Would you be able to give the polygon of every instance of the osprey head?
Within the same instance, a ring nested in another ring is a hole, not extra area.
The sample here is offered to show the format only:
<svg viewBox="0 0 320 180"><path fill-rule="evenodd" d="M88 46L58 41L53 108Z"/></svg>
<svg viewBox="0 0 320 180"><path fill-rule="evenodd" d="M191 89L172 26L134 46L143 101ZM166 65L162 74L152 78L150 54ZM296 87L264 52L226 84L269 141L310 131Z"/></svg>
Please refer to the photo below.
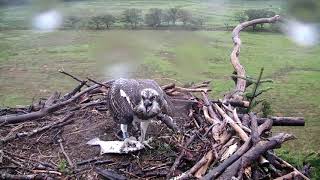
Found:
<svg viewBox="0 0 320 180"><path fill-rule="evenodd" d="M158 92L155 90L151 88L144 88L146 89L142 89L140 94L141 98L140 101L136 107L134 107L135 114L136 114L138 118L143 119L147 119L152 118L161 112L161 109L160 104L161 98Z"/></svg>

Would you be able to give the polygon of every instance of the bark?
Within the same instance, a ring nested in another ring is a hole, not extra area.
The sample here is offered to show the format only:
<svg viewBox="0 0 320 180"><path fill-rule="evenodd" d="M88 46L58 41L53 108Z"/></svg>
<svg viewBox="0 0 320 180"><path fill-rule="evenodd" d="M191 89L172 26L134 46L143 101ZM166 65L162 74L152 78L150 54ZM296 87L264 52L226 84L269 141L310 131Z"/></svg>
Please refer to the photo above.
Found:
<svg viewBox="0 0 320 180"><path fill-rule="evenodd" d="M250 139L244 143L236 152L227 159L224 161L217 167L209 171L209 173L202 179L213 179L217 177L227 168L233 163L241 157L244 153L248 151L248 150L251 146L251 139ZM272 125L272 121L268 121L258 127L258 135L261 135L261 133L268 129L271 129Z"/></svg>
<svg viewBox="0 0 320 180"><path fill-rule="evenodd" d="M41 110L34 112L33 112L26 114L15 116L4 116L0 117L0 124L2 125L18 123L32 120L41 118L60 109L69 104L74 102L84 95L92 90L97 88L101 86L99 85L94 85L87 88L81 92L77 94L71 98L67 100L63 101L41 109Z"/></svg>
<svg viewBox="0 0 320 180"><path fill-rule="evenodd" d="M258 124L261 124L267 120L270 119L273 121L273 125L276 126L305 126L305 122L303 117L273 117L269 118L258 118L257 121L258 119Z"/></svg>
<svg viewBox="0 0 320 180"><path fill-rule="evenodd" d="M294 139L294 136L290 134L281 133L277 135L270 138L269 141L261 141L254 146L244 154L238 160L228 167L225 171L218 179L230 179L234 176L236 175L239 170L239 169L248 167L250 165L256 161L257 161L260 156L269 150L272 149L279 147L282 143L288 140Z"/></svg>
<svg viewBox="0 0 320 180"><path fill-rule="evenodd" d="M241 30L242 30L247 27L250 26L263 23L273 23L279 20L280 16L277 15L271 18L265 18L257 19L250 21L244 22L235 27L232 33L232 39L234 44L232 52L230 56L230 59L235 71L237 76L246 77L246 73L244 68L240 63L239 58L240 52L241 40L239 35ZM246 81L245 79L237 78L237 83L233 94L231 99L240 100L240 102L243 98L242 96L245 91L246 87Z"/></svg>

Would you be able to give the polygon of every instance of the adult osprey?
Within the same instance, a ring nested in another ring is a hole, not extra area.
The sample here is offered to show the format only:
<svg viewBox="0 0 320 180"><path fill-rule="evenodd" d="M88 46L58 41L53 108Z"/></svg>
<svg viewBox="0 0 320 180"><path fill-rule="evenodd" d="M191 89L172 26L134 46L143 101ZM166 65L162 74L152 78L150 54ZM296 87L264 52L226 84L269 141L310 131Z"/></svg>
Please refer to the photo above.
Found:
<svg viewBox="0 0 320 180"><path fill-rule="evenodd" d="M109 112L113 117L115 122L119 123L122 131L123 138L128 138L127 125L135 122L132 121L136 121L140 122L141 131L141 135L139 139L142 143L145 139L147 129L151 119L161 114L171 114L171 106L168 105L172 103L170 103L166 95L162 90L160 86L154 81L149 79L125 79L121 78L114 81L110 89L108 95L109 101Z"/></svg>

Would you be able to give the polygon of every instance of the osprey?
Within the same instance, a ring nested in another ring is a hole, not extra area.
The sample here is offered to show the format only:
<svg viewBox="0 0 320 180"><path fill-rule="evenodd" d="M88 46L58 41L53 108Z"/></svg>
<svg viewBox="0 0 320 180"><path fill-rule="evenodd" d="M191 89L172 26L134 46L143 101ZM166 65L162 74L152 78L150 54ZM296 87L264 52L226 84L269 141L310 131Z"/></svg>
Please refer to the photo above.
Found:
<svg viewBox="0 0 320 180"><path fill-rule="evenodd" d="M121 129L123 138L128 138L128 133L127 131L128 125L132 123L135 128L135 121L140 122L141 134L139 140L143 142L145 139L147 129L151 119L161 114L165 114L166 115L171 114L171 106L168 105L171 104L166 95L162 90L160 86L153 80L147 79L125 79L121 78L114 81L108 93L109 103L109 111L113 118L116 123L120 124Z"/></svg>

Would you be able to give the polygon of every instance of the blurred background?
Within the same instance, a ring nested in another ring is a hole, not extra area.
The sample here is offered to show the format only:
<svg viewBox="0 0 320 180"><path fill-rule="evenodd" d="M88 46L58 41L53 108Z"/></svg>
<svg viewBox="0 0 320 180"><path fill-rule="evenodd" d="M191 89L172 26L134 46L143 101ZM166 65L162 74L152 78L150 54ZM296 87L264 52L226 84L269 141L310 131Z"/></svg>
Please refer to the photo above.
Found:
<svg viewBox="0 0 320 180"><path fill-rule="evenodd" d="M280 153L289 161L298 165L304 160L312 163L316 169L316 177L320 177L320 160L319 156L320 140L318 136L320 132L320 98L319 94L320 84L320 1L316 0L191 0L184 1L154 0L122 0L116 1L101 0L0 0L0 107L32 104L33 100L46 96L56 90L67 92L78 83L57 72L60 68L83 79L89 77L100 80L124 77L153 78L160 83L174 82L182 84L212 79L213 98L220 98L234 86L230 76L233 71L229 58L232 46L231 31L238 24L245 21L265 17L271 17L277 14L283 18L282 23L266 24L249 27L241 33L242 45L240 58L249 76L257 77L261 67L265 68L264 77L273 79L274 83L269 86L274 88L263 96L271 106L270 115L285 116L305 116L307 124L305 128L278 128L278 130L291 132L297 136L298 140L287 143Z"/></svg>

